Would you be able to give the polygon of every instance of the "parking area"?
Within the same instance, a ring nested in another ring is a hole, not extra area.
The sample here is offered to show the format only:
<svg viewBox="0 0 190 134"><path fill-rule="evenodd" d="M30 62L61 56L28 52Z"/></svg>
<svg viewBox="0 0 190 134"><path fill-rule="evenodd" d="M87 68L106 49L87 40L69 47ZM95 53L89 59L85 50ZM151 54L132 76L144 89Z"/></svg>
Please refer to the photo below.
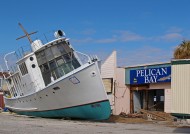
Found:
<svg viewBox="0 0 190 134"><path fill-rule="evenodd" d="M115 133L124 134L128 133L129 134L153 134L174 133L190 133L190 128L186 127L173 127L160 124L156 123L157 124L151 123L137 123L133 124L106 122L85 121L77 120L52 119L38 118L36 118L7 113L0 113L0 134L31 134L62 134L93 134L97 133L108 134Z"/></svg>

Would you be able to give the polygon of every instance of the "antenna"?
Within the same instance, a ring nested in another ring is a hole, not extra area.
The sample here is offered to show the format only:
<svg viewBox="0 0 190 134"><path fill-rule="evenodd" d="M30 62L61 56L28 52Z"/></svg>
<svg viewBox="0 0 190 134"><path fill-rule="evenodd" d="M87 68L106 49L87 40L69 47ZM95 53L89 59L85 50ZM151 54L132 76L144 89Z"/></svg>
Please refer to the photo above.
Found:
<svg viewBox="0 0 190 134"><path fill-rule="evenodd" d="M18 40L22 38L27 37L30 43L32 43L33 42L30 37L30 35L37 33L37 30L36 32L28 33L24 28L21 23L18 23L18 24L25 34L25 35L18 38L15 40Z"/></svg>

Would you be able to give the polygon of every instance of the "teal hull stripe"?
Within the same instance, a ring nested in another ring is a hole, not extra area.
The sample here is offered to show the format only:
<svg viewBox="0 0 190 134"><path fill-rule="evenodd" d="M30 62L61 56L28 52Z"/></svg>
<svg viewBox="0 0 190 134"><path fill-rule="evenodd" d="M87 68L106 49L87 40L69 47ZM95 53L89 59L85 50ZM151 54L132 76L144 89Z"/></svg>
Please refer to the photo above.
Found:
<svg viewBox="0 0 190 134"><path fill-rule="evenodd" d="M103 120L108 119L111 113L111 110L109 100L106 100L106 101L90 104L79 106L68 108L60 109L45 111L34 112L14 111L15 112L19 114L31 116L43 117L48 118L62 118L66 117L73 118L85 119L92 120Z"/></svg>

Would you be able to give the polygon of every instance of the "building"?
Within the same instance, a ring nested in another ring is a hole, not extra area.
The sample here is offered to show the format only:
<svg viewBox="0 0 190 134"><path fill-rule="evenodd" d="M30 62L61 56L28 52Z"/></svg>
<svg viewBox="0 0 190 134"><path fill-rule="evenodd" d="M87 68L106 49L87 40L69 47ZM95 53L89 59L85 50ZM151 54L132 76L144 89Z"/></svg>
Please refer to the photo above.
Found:
<svg viewBox="0 0 190 134"><path fill-rule="evenodd" d="M4 101L3 96L4 92L8 92L8 88L7 87L5 79L4 81L4 76L7 77L8 75L8 73L4 72L0 72L0 108L4 108Z"/></svg>
<svg viewBox="0 0 190 134"><path fill-rule="evenodd" d="M125 69L123 68L118 68L117 65L117 55L115 50L105 61L102 65L101 68L101 74L104 84L110 103L112 111L112 114L117 115L121 113L122 112L128 113L131 111L127 108L131 105L130 104L128 100L130 96L129 95L129 90L125 84Z"/></svg>
<svg viewBox="0 0 190 134"><path fill-rule="evenodd" d="M125 70L125 82L126 86L130 89L130 113L136 113L140 111L140 109L144 109L152 111L161 111L169 113L171 112L171 64L169 63L158 63L154 64L149 64L141 65L130 67L126 67Z"/></svg>
<svg viewBox="0 0 190 134"><path fill-rule="evenodd" d="M116 52L114 51L107 59L103 64L101 69L103 81L107 91L112 109L112 114L117 115L121 113L139 113L140 109L144 109L152 111L162 111L168 113L170 113L175 116L182 118L186 118L190 119L190 63L190 59L172 60L171 62L163 63L157 63L140 65L125 67L117 67L116 60Z"/></svg>
<svg viewBox="0 0 190 134"><path fill-rule="evenodd" d="M113 111L114 107L115 98L114 96L115 92L115 88L116 74L116 65L117 67L116 62L117 64L116 57L116 51L113 51L112 53L102 65L101 68L101 74L105 88L110 102L111 108Z"/></svg>
<svg viewBox="0 0 190 134"><path fill-rule="evenodd" d="M162 63L148 64L134 66L126 67L117 67L116 60L116 52L113 52L107 59L103 64L101 71L103 80L109 97L112 108L112 112L115 116L123 112L127 114L130 113L135 113L140 111L140 109L145 109L155 111L162 111L167 113L171 113L172 94L171 85L171 62L166 63Z"/></svg>
<svg viewBox="0 0 190 134"><path fill-rule="evenodd" d="M171 113L175 116L182 118L186 118L190 119L190 59L183 59L179 60L173 60L171 61L172 67L172 82L171 80L172 95L171 100L172 98L171 109Z"/></svg>

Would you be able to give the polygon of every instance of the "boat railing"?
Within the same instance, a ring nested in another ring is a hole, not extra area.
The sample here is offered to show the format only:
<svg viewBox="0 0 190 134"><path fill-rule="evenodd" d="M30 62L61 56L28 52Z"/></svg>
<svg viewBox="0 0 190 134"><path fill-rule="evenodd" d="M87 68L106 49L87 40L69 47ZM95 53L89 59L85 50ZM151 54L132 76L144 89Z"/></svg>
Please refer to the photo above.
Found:
<svg viewBox="0 0 190 134"><path fill-rule="evenodd" d="M10 52L4 55L3 58L4 63L3 70L4 71L8 72L9 74L9 75L14 73L18 71L16 64L17 59L18 61L16 54L17 56L16 51L12 51L14 52Z"/></svg>
<svg viewBox="0 0 190 134"><path fill-rule="evenodd" d="M14 58L14 60L10 60L8 58L7 62L9 67L9 71L12 73L14 73L18 71L18 66L17 68L16 61L17 61L27 55L31 53L32 51L31 45L27 43L25 44L27 45L21 45L21 47L17 49L14 53L15 60ZM43 34L34 39L35 40L39 40L39 38L42 42L42 44L45 44L49 42L50 41L55 40L55 38L52 33L53 33L53 29L52 31L50 31L45 34ZM16 63L12 64L13 61ZM10 64L11 62L11 66Z"/></svg>
<svg viewBox="0 0 190 134"><path fill-rule="evenodd" d="M18 51L15 52L17 59L21 59L22 58L26 55L31 53L32 51L31 46L29 45L25 45L27 46L23 46L16 50Z"/></svg>
<svg viewBox="0 0 190 134"><path fill-rule="evenodd" d="M86 54L82 53L78 51L74 51L76 52L76 57L80 63L81 64L83 65L87 63L91 63L91 58Z"/></svg>

